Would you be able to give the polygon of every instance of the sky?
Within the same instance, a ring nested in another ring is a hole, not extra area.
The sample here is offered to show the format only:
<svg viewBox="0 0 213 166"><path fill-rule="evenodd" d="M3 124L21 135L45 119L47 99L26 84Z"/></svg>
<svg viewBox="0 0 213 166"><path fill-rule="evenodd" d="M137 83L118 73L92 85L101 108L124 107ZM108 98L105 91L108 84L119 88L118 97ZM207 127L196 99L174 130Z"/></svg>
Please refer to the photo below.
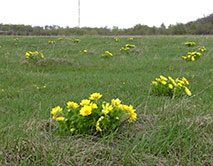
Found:
<svg viewBox="0 0 213 166"><path fill-rule="evenodd" d="M208 15L213 13L213 0L129 0L80 0L81 7L80 18L80 27L106 27L111 28L115 26L119 28L129 28L138 24L159 27L163 23L167 26L178 23L186 23ZM78 27L78 0L0 0L0 23L7 24L22 24L35 26L56 25L63 27L69 26L70 27Z"/></svg>

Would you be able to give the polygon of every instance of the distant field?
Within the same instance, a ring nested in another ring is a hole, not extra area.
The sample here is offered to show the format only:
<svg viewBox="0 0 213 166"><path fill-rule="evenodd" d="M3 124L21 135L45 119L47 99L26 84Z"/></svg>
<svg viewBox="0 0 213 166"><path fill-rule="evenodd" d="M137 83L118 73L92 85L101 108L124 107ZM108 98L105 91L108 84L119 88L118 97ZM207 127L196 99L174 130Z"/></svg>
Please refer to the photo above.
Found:
<svg viewBox="0 0 213 166"><path fill-rule="evenodd" d="M213 165L213 44L213 36L146 36L135 37L133 41L128 41L128 37L121 37L119 42L115 42L113 37L66 37L60 41L55 37L19 37L18 41L13 40L17 37L0 37L0 83L0 165L21 165L25 166L42 165L75 165L92 165L103 166L116 165L135 166L146 165L150 166L155 165L190 165ZM50 110L57 105L65 106L68 99L78 102L95 92L100 92L108 102L113 98L119 98L124 103L133 105L138 115L137 120L131 124L126 123L115 131L103 137L90 135L75 135L61 136L56 134L56 125L51 119ZM163 96L156 96L150 93L150 85L153 80L161 75L176 77L186 77L190 84L189 88L192 93L191 97L185 96L174 98ZM200 46L204 46L208 49L201 58L194 62L186 62L181 58L189 52L196 49ZM29 63L25 58L26 51L38 51L43 53L45 58L37 63ZM128 55L121 54L120 48L127 43L136 45L136 48L132 49ZM196 46L192 48L183 45L188 41L196 41ZM106 51L110 51L114 57L104 58L100 57ZM57 44L48 44L48 40L55 40ZM71 42L76 38L81 39L80 43ZM89 51L85 54L81 53L84 49Z"/></svg>

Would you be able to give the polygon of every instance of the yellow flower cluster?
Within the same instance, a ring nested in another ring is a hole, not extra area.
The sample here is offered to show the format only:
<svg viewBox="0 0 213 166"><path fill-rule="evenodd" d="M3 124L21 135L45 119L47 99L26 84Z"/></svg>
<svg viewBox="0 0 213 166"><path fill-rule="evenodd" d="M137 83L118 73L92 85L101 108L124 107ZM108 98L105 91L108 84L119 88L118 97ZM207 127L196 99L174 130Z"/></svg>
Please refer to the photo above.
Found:
<svg viewBox="0 0 213 166"><path fill-rule="evenodd" d="M119 38L115 37L114 36L114 41L117 42L121 41L120 40Z"/></svg>
<svg viewBox="0 0 213 166"><path fill-rule="evenodd" d="M47 42L50 44L55 44L56 42L51 40Z"/></svg>
<svg viewBox="0 0 213 166"><path fill-rule="evenodd" d="M79 39L75 39L74 38L73 43L80 43L82 41Z"/></svg>
<svg viewBox="0 0 213 166"><path fill-rule="evenodd" d="M127 40L132 41L133 41L133 38L131 37Z"/></svg>
<svg viewBox="0 0 213 166"><path fill-rule="evenodd" d="M57 39L60 41L64 39L61 37Z"/></svg>
<svg viewBox="0 0 213 166"><path fill-rule="evenodd" d="M152 89L153 92L159 95L163 95L176 96L180 95L184 92L189 96L191 96L192 95L190 90L189 90L187 86L189 85L189 84L188 80L184 77L182 79L178 78L174 79L172 77L168 76L168 78L161 75L160 77L155 79L155 81L152 81L151 85Z"/></svg>
<svg viewBox="0 0 213 166"><path fill-rule="evenodd" d="M203 56L203 54L199 52L193 51L195 52L188 52L188 56L182 56L183 59L187 61L194 61L198 59L199 57Z"/></svg>
<svg viewBox="0 0 213 166"><path fill-rule="evenodd" d="M128 52L131 48L135 48L136 46L131 44L127 44L120 49L120 50L122 53L127 52L128 54Z"/></svg>
<svg viewBox="0 0 213 166"><path fill-rule="evenodd" d="M104 102L100 102L101 97L102 99L102 94L98 93L94 93L89 96L89 99L85 99L81 100L80 104L77 103L72 101L68 101L67 104L67 110L62 111L62 108L59 106L54 107L51 112L52 116L52 119L67 125L64 129L64 130L72 132L79 132L83 131L88 132L88 130L95 129L100 132L109 130L120 125L122 121L127 120L128 120L130 124L131 122L135 121L137 117L136 110L130 104L130 106L122 104L120 100L118 99L113 99L112 98L111 103L103 101ZM62 127L64 127L63 124Z"/></svg>
<svg viewBox="0 0 213 166"><path fill-rule="evenodd" d="M107 51L105 51L105 54L100 55L104 58L112 57L113 55L111 52Z"/></svg>
<svg viewBox="0 0 213 166"><path fill-rule="evenodd" d="M189 47L192 47L196 45L196 43L194 42L185 42L185 45Z"/></svg>
<svg viewBox="0 0 213 166"><path fill-rule="evenodd" d="M197 49L202 52L204 52L208 50L204 47L201 47Z"/></svg>
<svg viewBox="0 0 213 166"><path fill-rule="evenodd" d="M31 52L33 51L27 51L25 54L26 59L30 59L28 58L34 59L38 57L41 57L39 58L44 59L44 57L43 53L37 51Z"/></svg>

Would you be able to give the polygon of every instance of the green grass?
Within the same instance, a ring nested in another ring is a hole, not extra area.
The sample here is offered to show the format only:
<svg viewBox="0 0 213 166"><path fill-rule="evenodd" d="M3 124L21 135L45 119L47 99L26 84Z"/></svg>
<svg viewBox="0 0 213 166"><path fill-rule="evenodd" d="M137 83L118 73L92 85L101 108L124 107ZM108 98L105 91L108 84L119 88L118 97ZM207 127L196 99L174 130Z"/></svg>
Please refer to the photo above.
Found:
<svg viewBox="0 0 213 166"><path fill-rule="evenodd" d="M0 37L0 83L0 165L50 165L125 165L129 166L150 165L213 165L213 72L213 36L207 36L154 36L152 37L136 37L130 43L127 38L121 38L119 43L114 42L113 37L80 37L81 43L75 44L71 42L74 37L68 37L61 41L56 41L56 45L49 45L47 40L57 40L57 37L20 37L17 47L12 37ZM123 103L132 105L137 109L138 119L132 124L126 123L115 131L103 137L90 135L59 136L56 132L57 126L51 119L50 112L52 107L57 105L64 106L68 100L79 102L94 92L100 92L105 100L109 101L113 98L119 98ZM157 96L150 94L150 82L160 75L178 77L186 77L190 84L189 88L194 96L190 97L185 96L177 98L171 98L163 96ZM183 61L181 57L199 46L206 46L207 52L198 61L192 62ZM28 63L25 59L25 51L38 51L44 53L45 59L37 64ZM137 45L129 55L121 55L119 49L128 43ZM99 56L107 50L112 52L114 56L105 60ZM194 41L198 44L193 48L189 48L183 45L188 41ZM84 55L79 50L88 49L88 54ZM34 85L40 86L39 91ZM46 85L45 89L40 87Z"/></svg>

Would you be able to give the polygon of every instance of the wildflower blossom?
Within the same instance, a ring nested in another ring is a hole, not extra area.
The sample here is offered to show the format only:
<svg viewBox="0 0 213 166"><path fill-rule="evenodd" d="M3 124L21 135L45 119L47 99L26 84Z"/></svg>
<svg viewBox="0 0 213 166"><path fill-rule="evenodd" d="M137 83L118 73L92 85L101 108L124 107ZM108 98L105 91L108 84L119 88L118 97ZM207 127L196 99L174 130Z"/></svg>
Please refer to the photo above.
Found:
<svg viewBox="0 0 213 166"><path fill-rule="evenodd" d="M65 120L65 118L63 117L57 117L55 120L59 122L61 122Z"/></svg>
<svg viewBox="0 0 213 166"><path fill-rule="evenodd" d="M102 129L100 127L100 123L104 118L104 116L101 116L98 120L96 124L96 130L100 131L101 133L102 131Z"/></svg>
<svg viewBox="0 0 213 166"><path fill-rule="evenodd" d="M82 100L80 104L81 106L85 106L90 104L90 100L86 99Z"/></svg>
<svg viewBox="0 0 213 166"><path fill-rule="evenodd" d="M76 129L72 128L70 130L71 133L75 131L74 130Z"/></svg>
<svg viewBox="0 0 213 166"><path fill-rule="evenodd" d="M70 109L71 108L76 109L80 106L78 104L74 102L68 101L67 104L67 108Z"/></svg>
<svg viewBox="0 0 213 166"><path fill-rule="evenodd" d="M113 56L113 54L108 51L105 51L105 53L111 56Z"/></svg>
<svg viewBox="0 0 213 166"><path fill-rule="evenodd" d="M114 40L115 42L119 42L120 41L119 38L115 37L114 36Z"/></svg>
<svg viewBox="0 0 213 166"><path fill-rule="evenodd" d="M189 96L191 96L192 95L190 90L186 87L184 87L185 89L186 94Z"/></svg>
<svg viewBox="0 0 213 166"><path fill-rule="evenodd" d="M89 99L92 100L97 100L101 98L103 96L99 93L95 93L91 94Z"/></svg>
<svg viewBox="0 0 213 166"><path fill-rule="evenodd" d="M112 105L111 105L108 103L104 104L102 104L102 108L103 108L102 112L106 115L111 111L112 111L113 108Z"/></svg>
<svg viewBox="0 0 213 166"><path fill-rule="evenodd" d="M133 106L129 105L131 106L125 105L123 105L122 107L122 111L123 110L128 113L129 117L128 121L129 121L130 124L133 120L136 120L137 116L138 115L134 112L137 110L133 109Z"/></svg>
<svg viewBox="0 0 213 166"><path fill-rule="evenodd" d="M84 116L88 116L92 114L92 107L90 106L85 105L85 106L81 108L80 113L80 115Z"/></svg>
<svg viewBox="0 0 213 166"><path fill-rule="evenodd" d="M112 99L111 102L112 106L119 108L120 108L121 104L121 102L118 98L116 99Z"/></svg>

